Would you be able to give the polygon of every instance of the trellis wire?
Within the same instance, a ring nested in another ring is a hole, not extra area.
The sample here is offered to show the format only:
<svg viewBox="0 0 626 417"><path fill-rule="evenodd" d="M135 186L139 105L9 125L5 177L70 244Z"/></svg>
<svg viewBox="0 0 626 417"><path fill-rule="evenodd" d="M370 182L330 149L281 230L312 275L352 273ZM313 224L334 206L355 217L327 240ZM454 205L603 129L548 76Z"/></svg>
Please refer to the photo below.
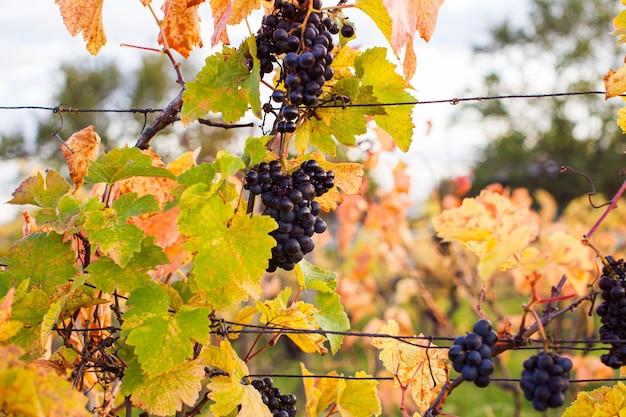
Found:
<svg viewBox="0 0 626 417"><path fill-rule="evenodd" d="M378 103L353 103L329 104L306 107L303 108L335 108L368 107L379 107L434 104L448 103L454 105L464 102L515 99L533 99L576 96L606 95L606 91L577 91L573 92L563 92L532 94L513 94L488 96L458 97L432 100ZM117 109L84 109L62 106L33 106L0 106L0 110L44 110L51 111L55 113L134 113L145 114L162 112L165 108L139 108Z"/></svg>

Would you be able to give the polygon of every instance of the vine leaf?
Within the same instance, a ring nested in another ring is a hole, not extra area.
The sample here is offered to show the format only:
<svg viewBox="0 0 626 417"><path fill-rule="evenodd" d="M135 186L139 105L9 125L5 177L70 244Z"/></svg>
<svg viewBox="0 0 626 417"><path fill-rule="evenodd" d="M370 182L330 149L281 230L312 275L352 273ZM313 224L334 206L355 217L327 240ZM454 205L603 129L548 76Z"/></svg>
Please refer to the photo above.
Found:
<svg viewBox="0 0 626 417"><path fill-rule="evenodd" d="M238 406L242 406L237 415L239 417L271 417L272 414L262 400L260 393L250 384L242 385L242 380L249 372L247 365L239 357L232 347L229 341L223 340L216 346L210 345L205 347L200 356L208 366L217 368L223 371L226 375L212 377L207 387L209 391L209 398L216 403L210 406L211 413L218 417L230 415Z"/></svg>
<svg viewBox="0 0 626 417"><path fill-rule="evenodd" d="M360 194L364 169L362 164L354 163L333 163L325 160L324 155L318 152L314 152L306 155L301 155L288 161L290 170L295 169L304 161L308 159L314 159L326 170L332 170L335 175L335 186L325 194L314 199L319 202L323 211L329 211L337 209L338 205L344 201L344 195L351 195Z"/></svg>
<svg viewBox="0 0 626 417"><path fill-rule="evenodd" d="M136 375L142 371L129 366L125 373L138 381L133 381L132 391L128 391L132 403L153 415L162 416L170 416L182 410L184 405L193 406L196 402L202 387L202 380L205 376L204 365L201 360L192 360L180 364L159 375L149 376L144 374ZM125 383L127 378L123 378Z"/></svg>
<svg viewBox="0 0 626 417"><path fill-rule="evenodd" d="M147 273L151 270L156 269L157 265L164 265L168 263L168 259L163 252L160 247L154 244L154 237L148 236L142 240L139 252L135 253L125 266L121 266L108 256L101 256L89 265L88 270L90 278L90 282L100 290L108 294L113 294L116 288L122 293L126 294L137 288L144 286L151 281L151 276Z"/></svg>
<svg viewBox="0 0 626 417"><path fill-rule="evenodd" d="M322 292L331 293L333 292L337 285L335 279L337 278L338 274L332 271L326 270L310 263L305 259L296 265L295 272L300 286L308 290L314 290Z"/></svg>
<svg viewBox="0 0 626 417"><path fill-rule="evenodd" d="M0 294L4 294L10 287L17 287L21 282L29 280L29 286L42 289L46 294L53 295L57 287L66 283L77 274L78 270L74 267L75 253L70 244L64 242L61 235L54 233L47 234L42 232L32 233L16 242L11 247L8 254L0 260L6 267L0 274Z"/></svg>
<svg viewBox="0 0 626 417"><path fill-rule="evenodd" d="M178 220L180 231L188 238L182 248L195 254L194 263L189 279L193 290L205 293L207 303L217 309L230 305L237 301L245 300L250 296L256 298L260 292L259 282L265 271L275 240L267 234L276 228L276 222L268 216L249 216L241 206L235 214L233 207L225 202L208 184L199 183L191 186L183 192L180 202L181 213Z"/></svg>
<svg viewBox="0 0 626 417"><path fill-rule="evenodd" d="M6 203L12 204L23 204L21 205L31 204L42 208L49 207L56 207L59 201L71 188L71 187L59 173L53 170L48 170L45 174L45 178L40 172L24 180L12 194L13 198Z"/></svg>
<svg viewBox="0 0 626 417"><path fill-rule="evenodd" d="M367 50L355 58L356 77L360 79L363 86L371 86L373 95L379 103L415 102L415 98L405 90L409 87L403 77L395 72L395 66L386 59L386 48L376 47ZM387 106L385 110L386 114L375 114L374 119L378 126L391 134L396 144L402 151L406 152L410 146L413 135L414 124L412 118L413 105L399 105L397 106Z"/></svg>
<svg viewBox="0 0 626 417"><path fill-rule="evenodd" d="M266 145L267 142L273 138L270 136L262 136L264 137L256 138L252 137L247 139L244 150L244 154L242 157L243 163L244 161L246 167L251 167L263 161L267 156L271 152L267 150Z"/></svg>
<svg viewBox="0 0 626 417"><path fill-rule="evenodd" d="M606 93L604 97L609 98L618 96L626 92L626 64L624 64L616 73L612 68L604 77L604 81Z"/></svg>
<svg viewBox="0 0 626 417"><path fill-rule="evenodd" d="M483 190L477 198L465 198L460 207L449 209L434 217L432 221L438 236L447 241L457 241L479 257L478 270L480 276L484 279L488 279L498 268L504 270L517 266L519 256L529 243L537 236L538 226L529 209L493 191Z"/></svg>
<svg viewBox="0 0 626 417"><path fill-rule="evenodd" d="M561 417L570 417L623 416L626 402L626 385L619 381L617 384L611 387L605 386L599 388L592 391L582 391L578 393L576 399L563 413Z"/></svg>
<svg viewBox="0 0 626 417"><path fill-rule="evenodd" d="M170 303L170 297L164 288L155 283L151 284L135 289L128 299L128 304L133 307L126 312L122 332L127 338L126 342L135 347L135 351L142 368L151 379L161 374L170 372L193 356L193 348L195 342L204 344L208 343L208 333L210 308L183 306L173 314L168 311Z"/></svg>
<svg viewBox="0 0 626 417"><path fill-rule="evenodd" d="M104 32L102 20L102 10L103 0L55 0L55 4L59 5L61 15L68 31L72 36L76 36L78 33L83 32L83 38L87 43L87 50L93 55L97 55L102 46L106 45L106 36Z"/></svg>
<svg viewBox="0 0 626 417"><path fill-rule="evenodd" d="M98 151L101 147L100 143L101 139L95 131L93 126L88 126L72 135L65 143L60 146L69 170L71 179L75 184L76 191L81 187L88 172L90 161L95 160L98 155Z"/></svg>
<svg viewBox="0 0 626 417"><path fill-rule="evenodd" d="M200 18L198 12L198 6L205 0L166 0L163 5L164 17L161 24L162 29L158 39L159 44L168 46L180 53L183 57L188 58L190 53L195 46L203 47L200 35Z"/></svg>
<svg viewBox="0 0 626 417"><path fill-rule="evenodd" d="M289 298L291 294L291 289L286 287L274 300L256 303L256 308L261 314L260 321L273 327L282 328L288 328L306 330L316 330L320 328L316 321L316 317L319 311L312 305L301 301L289 303ZM323 345L326 339L323 335L314 333L288 333L285 335L306 353L318 353L323 354L327 353L327 348ZM331 307L329 307L329 316L321 316L328 321L332 322ZM276 339L283 334L278 330L274 332Z"/></svg>
<svg viewBox="0 0 626 417"><path fill-rule="evenodd" d="M409 7L415 7L416 15L416 27L422 38L427 42L429 42L433 33L434 32L438 16L439 10L444 1L445 0L419 0L415 3L408 1ZM412 43L412 37L409 37L408 42Z"/></svg>
<svg viewBox="0 0 626 417"><path fill-rule="evenodd" d="M146 213L158 212L159 208L153 196L149 195L138 198L136 193L123 194L113 202L112 208L107 208L103 210L94 210L86 213L85 227L90 237L91 243L99 245L102 252L107 255L123 268L133 258L134 254L141 250L141 244L145 236L141 228L128 222L128 218Z"/></svg>
<svg viewBox="0 0 626 417"><path fill-rule="evenodd" d="M110 185L122 180L135 176L163 177L174 179L174 175L166 169L161 167L156 167L152 165L152 158L137 148L115 148L108 153L102 155L96 160L90 162L88 173L84 180L90 183L104 182Z"/></svg>
<svg viewBox="0 0 626 417"><path fill-rule="evenodd" d="M15 292L15 287L12 287L0 301L0 343L5 342L18 333L23 326L23 323L14 320L10 320L12 315L12 308Z"/></svg>
<svg viewBox="0 0 626 417"><path fill-rule="evenodd" d="M87 409L88 398L81 393L72 389L70 384L64 376L59 375L50 367L38 366L34 363L27 364L19 359L24 352L15 345L0 346L0 406L6 415L16 415L34 417L60 415L74 417L87 417L92 415Z"/></svg>
<svg viewBox="0 0 626 417"><path fill-rule="evenodd" d="M254 35L244 40L239 50L224 45L222 52L208 57L203 68L197 75L196 80L186 83L187 88L183 94L183 107L181 113L182 122L186 125L205 115L209 112L221 112L223 120L227 123L234 123L243 117L249 106L255 114L259 115L261 110L259 85L260 79L259 67L260 63L256 55L256 45Z"/></svg>
<svg viewBox="0 0 626 417"><path fill-rule="evenodd" d="M338 383L337 396L337 409L342 417L354 417L361 416L380 415L382 411L381 404L377 394L377 381L373 380L365 380L361 381L352 379L348 380L339 379ZM363 371L360 371L355 374L355 378L370 378L372 377Z"/></svg>
<svg viewBox="0 0 626 417"><path fill-rule="evenodd" d="M372 346L380 350L379 357L387 371L395 375L395 387L411 387L412 397L415 402L420 413L423 414L438 396L444 384L449 381L449 366L447 362L447 350L438 348L428 340L418 340L410 344L394 338L384 337L376 337L371 342ZM399 324L393 320L388 320L388 324L381 329L380 334L399 336Z"/></svg>
<svg viewBox="0 0 626 417"><path fill-rule="evenodd" d="M393 22L388 10L383 0L356 0L355 7L360 9L369 16L373 20L387 40L393 45L392 38Z"/></svg>
<svg viewBox="0 0 626 417"><path fill-rule="evenodd" d="M343 332L350 329L350 322L342 304L340 296L335 293L319 293L316 298L316 304L320 310L313 315L319 327L325 330L337 332ZM342 345L344 336L339 334L328 334L327 337L330 343L331 351L333 355L337 353Z"/></svg>
<svg viewBox="0 0 626 417"><path fill-rule="evenodd" d="M364 378L364 380L353 379L347 380L335 377L342 376L333 370L326 375L333 378L310 378L314 375L308 371L303 363L300 363L304 383L306 402L306 416L317 417L323 414L332 404L336 404L337 410L342 417L352 417L380 415L382 411L380 401L377 394L377 381L365 379L371 377L361 370L355 374L355 378Z"/></svg>

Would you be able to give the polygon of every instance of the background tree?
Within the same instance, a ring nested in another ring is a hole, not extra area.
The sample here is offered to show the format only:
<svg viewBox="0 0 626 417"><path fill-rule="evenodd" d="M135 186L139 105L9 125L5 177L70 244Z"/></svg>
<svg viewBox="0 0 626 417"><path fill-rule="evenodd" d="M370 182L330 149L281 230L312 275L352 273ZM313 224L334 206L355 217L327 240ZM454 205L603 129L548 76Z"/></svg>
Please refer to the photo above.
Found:
<svg viewBox="0 0 626 417"><path fill-rule="evenodd" d="M488 184L496 181L511 187L544 188L554 195L561 207L590 187L582 177L558 175L561 165L567 165L589 175L593 180L599 192L613 193L623 181L618 174L624 164L623 155L622 134L615 122L615 106L607 103L601 95L528 100L484 102L475 107L488 127L491 141L474 167L474 194ZM493 61L495 52L502 57L502 64L485 74L486 95L525 94L537 92L588 91L603 91L602 79L607 67L619 67L614 57L619 56L615 43L606 41L612 29L612 19L616 12L616 3L608 0L532 0L529 25L517 28L508 20L492 28L490 41L485 45L476 48L478 62Z"/></svg>

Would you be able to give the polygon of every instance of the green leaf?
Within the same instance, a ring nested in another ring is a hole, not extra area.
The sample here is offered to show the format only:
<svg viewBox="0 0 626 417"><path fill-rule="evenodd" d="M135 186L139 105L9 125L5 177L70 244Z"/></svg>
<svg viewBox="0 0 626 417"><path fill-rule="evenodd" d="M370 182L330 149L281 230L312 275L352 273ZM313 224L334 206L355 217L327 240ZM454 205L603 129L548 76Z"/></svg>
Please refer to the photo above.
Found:
<svg viewBox="0 0 626 417"><path fill-rule="evenodd" d="M346 331L350 329L350 322L342 304L339 295L335 293L319 293L316 298L316 303L319 311L315 313L315 319L320 328L324 330L342 332ZM343 342L344 335L334 334L327 334L326 336L329 341L333 355L337 353Z"/></svg>
<svg viewBox="0 0 626 417"><path fill-rule="evenodd" d="M49 309L43 317L40 330L40 336L39 341L41 349L45 349L45 346L48 338L52 333L52 329L56 324L58 320L62 310L64 304L62 300L58 300L50 305Z"/></svg>
<svg viewBox="0 0 626 417"><path fill-rule="evenodd" d="M31 287L42 288L47 294L52 295L58 286L66 283L79 272L74 266L76 255L69 242L65 243L61 235L54 233L32 233L12 244L7 256L0 260L7 267L0 272L0 288L6 288L19 285L22 281L29 279Z"/></svg>
<svg viewBox="0 0 626 417"><path fill-rule="evenodd" d="M393 23L388 11L383 2L383 0L356 0L355 7L360 9L369 16L378 27L390 44L391 44L391 39Z"/></svg>
<svg viewBox="0 0 626 417"><path fill-rule="evenodd" d="M377 388L378 382L367 378L372 377L361 370L354 375L358 378L364 378L363 380L354 379L348 380L339 380L337 386L337 409L342 417L376 416L381 414L382 410Z"/></svg>
<svg viewBox="0 0 626 417"><path fill-rule="evenodd" d="M356 75L364 86L372 86L372 93L380 103L414 102L415 98L406 91L408 85L402 76L395 72L396 67L386 59L387 48L376 47L367 50L355 58ZM406 152L410 145L412 138L414 125L411 117L414 106L410 105L399 105L397 106L386 106L386 115L377 115L373 117L377 125L389 133L393 138L396 144L402 151Z"/></svg>
<svg viewBox="0 0 626 417"><path fill-rule="evenodd" d="M43 175L39 172L23 181L17 189L13 193L13 198L6 203L11 204L30 204L41 207L55 207L61 197L70 191L71 185L54 170L48 170L44 179Z"/></svg>
<svg viewBox="0 0 626 417"><path fill-rule="evenodd" d="M242 159L247 167L251 167L263 161L263 159L267 156L268 152L266 147L266 143L271 140L271 136L262 136L264 137L257 138L251 137L247 139L244 150L244 154Z"/></svg>
<svg viewBox="0 0 626 417"><path fill-rule="evenodd" d="M345 145L350 146L356 146L356 136L366 133L366 115L386 114L384 110L379 106L365 107L325 107L316 108L315 117L309 118L298 130L296 137L296 150L301 154L305 153L309 145L315 146L321 151L333 157L336 153L336 145L332 138ZM353 104L375 104L376 100L371 93L372 87L362 85L359 79L355 77L346 77L337 81L333 87L333 94L350 97Z"/></svg>
<svg viewBox="0 0 626 417"><path fill-rule="evenodd" d="M166 291L155 283L136 289L128 299L128 304L134 306L126 314L124 323L122 327L123 333L128 335L126 342L135 347L135 352L143 370L151 377L164 373L169 372L193 356L194 342L198 342L204 344L208 343L209 316L212 311L206 307L199 307L183 306L180 311L173 314L168 311L170 297Z"/></svg>
<svg viewBox="0 0 626 417"><path fill-rule="evenodd" d="M232 155L228 152L224 151L218 151L216 158L216 162L219 166L219 170L222 174L223 178L227 178L233 175L237 172L245 167L245 165L241 159Z"/></svg>
<svg viewBox="0 0 626 417"><path fill-rule="evenodd" d="M85 227L88 233L92 245L100 245L100 250L113 259L123 268L135 254L141 250L141 243L145 236L141 228L127 222L128 218L137 215L159 211L158 205L152 195L148 195L138 198L136 193L122 194L114 203L111 209L89 211L86 215Z"/></svg>
<svg viewBox="0 0 626 417"><path fill-rule="evenodd" d="M67 236L78 233L83 230L82 225L84 222L84 214L81 200L73 195L69 194L62 196L56 207L47 207L40 210L35 214L35 218L39 226L45 226L51 230L62 235ZM103 207L104 204L98 202L99 207ZM98 200L97 196L91 199Z"/></svg>
<svg viewBox="0 0 626 417"><path fill-rule="evenodd" d="M276 222L268 216L249 216L241 209L235 214L233 207L229 204L225 204L221 197L211 191L209 185L197 184L188 188L181 197L179 223L179 230L189 238L183 245L184 249L196 253L189 280L196 290L207 293L207 302L218 309L231 304L227 300L216 297L223 295L225 291L237 296L246 299L247 288L253 286L255 292L258 288L258 283L263 275L275 241L268 233L276 228Z"/></svg>
<svg viewBox="0 0 626 417"><path fill-rule="evenodd" d="M131 292L135 289L142 286L151 281L151 277L147 272L155 269L157 265L167 264L169 260L160 247L154 244L155 238L152 236L147 236L142 240L140 251L135 254L123 268L114 261L114 260L107 256L101 256L89 265L88 270L90 277L90 282L100 290L108 294L112 294L116 288L123 294Z"/></svg>
<svg viewBox="0 0 626 417"><path fill-rule="evenodd" d="M299 285L308 290L314 290L322 292L333 292L337 285L335 280L338 274L332 271L326 270L310 263L305 259L296 265L295 270Z"/></svg>
<svg viewBox="0 0 626 417"><path fill-rule="evenodd" d="M239 50L224 46L223 51L207 58L204 66L194 81L187 83L185 92L183 94L183 107L181 113L181 119L185 125L189 124L211 112L220 112L225 123L233 123L242 118L250 105L254 113L258 116L261 108L260 101L260 74L259 69L260 63L256 57L256 45L253 35L245 40ZM252 68L248 67L252 61Z"/></svg>
<svg viewBox="0 0 626 417"><path fill-rule="evenodd" d="M44 317L50 308L50 302L49 298L42 290L36 289L31 289L26 294L17 290L12 309L12 320L18 321L23 323L23 327L18 334L11 338L11 342L23 348L34 358L38 357L42 350L39 343L40 327Z"/></svg>
<svg viewBox="0 0 626 417"><path fill-rule="evenodd" d="M131 148L116 148L105 154L99 156L97 160L90 162L89 166L88 175L83 179L89 183L93 183L104 182L110 185L122 180L135 176L162 177L173 179L176 177L165 168L153 166L151 157L141 152L138 148L133 147Z"/></svg>

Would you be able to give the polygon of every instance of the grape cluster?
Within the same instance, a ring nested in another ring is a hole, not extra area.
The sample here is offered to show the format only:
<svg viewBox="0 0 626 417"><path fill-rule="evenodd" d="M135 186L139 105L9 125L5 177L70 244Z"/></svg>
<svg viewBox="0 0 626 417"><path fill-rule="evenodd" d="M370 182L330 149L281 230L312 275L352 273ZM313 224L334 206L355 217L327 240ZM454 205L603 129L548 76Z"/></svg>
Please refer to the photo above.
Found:
<svg viewBox="0 0 626 417"><path fill-rule="evenodd" d="M304 255L312 251L315 245L311 238L316 233L323 233L326 229L326 223L319 216L321 212L321 205L313 199L322 195L334 186L334 171L326 171L314 160L308 160L302 163L300 167L290 174L284 174L280 162L276 160L267 163L262 163L246 174L244 188L254 195L261 195L261 200L266 207L265 214L270 216L278 222L278 228L269 234L276 240L276 246L272 248L272 257L269 261L268 272L273 272L279 267L286 270L292 270L299 261L303 259Z"/></svg>
<svg viewBox="0 0 626 417"><path fill-rule="evenodd" d="M617 261L609 255L606 259L609 265L603 267L603 274L599 281L599 285L603 302L597 307L596 312L601 318L601 325L599 332L601 339L615 341L611 346L609 353L601 355L601 361L607 366L617 369L626 365L626 266L623 259Z"/></svg>
<svg viewBox="0 0 626 417"><path fill-rule="evenodd" d="M278 133L294 132L299 114L298 105L311 106L317 104L325 83L333 78L334 72L330 65L334 61L333 48L333 36L340 32L339 23L326 11L322 11L322 0L274 0L274 13L265 16L260 29L256 36L257 56L260 61L261 76L274 71L274 63L279 61L278 57L282 57L282 63L279 81L283 82L285 90L277 89L272 93L272 101L282 104L276 127ZM343 24L341 30L342 36L351 38L354 34L354 28L348 24Z"/></svg>
<svg viewBox="0 0 626 417"><path fill-rule="evenodd" d="M473 331L464 336L457 337L450 349L448 353L449 357L453 364L453 368L462 375L465 380L473 381L476 386L481 387L486 387L491 381L490 377L494 370L494 366L492 357L493 347L498 338L497 334L492 328L491 321L484 319L479 319L474 326Z"/></svg>
<svg viewBox="0 0 626 417"><path fill-rule="evenodd" d="M296 417L296 395L290 394L282 395L279 388L273 386L273 379L267 376L266 378L254 380L251 383L254 388L261 393L262 401L267 406L274 417Z"/></svg>
<svg viewBox="0 0 626 417"><path fill-rule="evenodd" d="M569 388L569 372L572 367L572 362L569 358L561 356L555 353L548 353L544 351L532 356L523 363L524 369L521 376L520 385L526 399L532 402L533 408L539 411L545 411L548 407L557 408L563 405L565 400L564 394Z"/></svg>

